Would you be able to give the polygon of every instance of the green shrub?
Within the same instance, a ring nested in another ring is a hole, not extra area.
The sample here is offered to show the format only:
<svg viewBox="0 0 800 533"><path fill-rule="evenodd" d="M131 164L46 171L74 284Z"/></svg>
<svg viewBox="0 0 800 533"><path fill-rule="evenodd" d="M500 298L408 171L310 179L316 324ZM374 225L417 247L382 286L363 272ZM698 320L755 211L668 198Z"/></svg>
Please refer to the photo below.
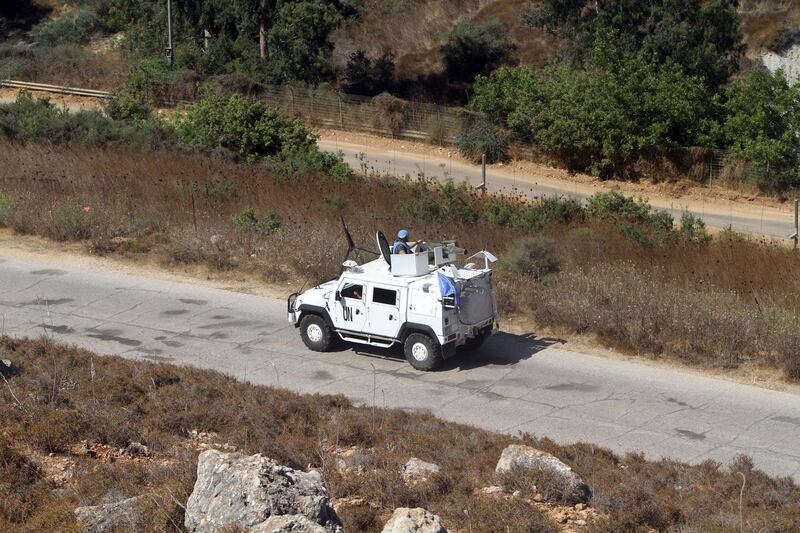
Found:
<svg viewBox="0 0 800 533"><path fill-rule="evenodd" d="M11 200L7 194L1 191L0 192L0 227L3 227L7 225L7 221L12 205Z"/></svg>
<svg viewBox="0 0 800 533"><path fill-rule="evenodd" d="M469 184L463 183L456 185L451 178L443 183L430 183L421 181L411 185L412 190L411 199L399 202L397 206L397 213L404 218L444 221L456 221L467 224L473 224L478 221L480 215L470 194Z"/></svg>
<svg viewBox="0 0 800 533"><path fill-rule="evenodd" d="M587 202L586 209L587 215L592 217L605 218L611 217L618 218L631 222L641 222L648 221L651 216L651 208L648 202L641 198L637 199L623 195L619 190L615 188L608 192L599 192L590 197Z"/></svg>
<svg viewBox="0 0 800 533"><path fill-rule="evenodd" d="M30 93L21 92L13 103L0 106L0 127L6 136L20 140L31 141L48 141L57 138L63 131L66 120L65 113L51 105L47 99L42 98L34 100Z"/></svg>
<svg viewBox="0 0 800 533"><path fill-rule="evenodd" d="M51 143L80 143L90 145L102 145L122 141L134 146L141 146L150 142L156 133L164 134L162 124L156 120L140 120L134 121L116 120L96 110L83 110L72 114L67 109L54 107L45 99L34 100L29 94L22 92L12 104L0 105L0 133L8 137L23 141Z"/></svg>
<svg viewBox="0 0 800 533"><path fill-rule="evenodd" d="M263 237L271 234L280 229L283 223L282 217L278 213L271 209L265 212L263 216L258 217L252 208L246 208L234 217L233 222L234 226L241 231Z"/></svg>
<svg viewBox="0 0 800 533"><path fill-rule="evenodd" d="M512 221L517 213L517 207L514 203L507 201L503 198L498 196L492 196L484 203L483 217L491 224L502 226L508 226Z"/></svg>
<svg viewBox="0 0 800 533"><path fill-rule="evenodd" d="M89 239L92 235L93 220L93 215L91 211L87 211L73 200L65 200L56 208L52 230L53 238L59 241L75 241Z"/></svg>
<svg viewBox="0 0 800 533"><path fill-rule="evenodd" d="M130 92L122 92L108 101L105 106L105 111L108 116L115 120L127 120L134 119L143 120L150 117L151 109L138 98Z"/></svg>
<svg viewBox="0 0 800 533"><path fill-rule="evenodd" d="M495 126L483 120L480 120L470 125L456 136L455 143L460 152L466 157L477 162L481 161L481 157L485 152L488 164L506 159L508 146L507 137L504 132Z"/></svg>
<svg viewBox="0 0 800 533"><path fill-rule="evenodd" d="M688 212L683 212L681 218L679 231L680 235L684 240L700 244L707 244L711 241L711 237L706 230L706 225L702 219Z"/></svg>
<svg viewBox="0 0 800 533"><path fill-rule="evenodd" d="M126 99L131 99L126 105L130 106L141 105L153 105L160 104L159 100L163 93L165 88L179 80L179 73L161 59L144 59L138 63L126 81L123 93Z"/></svg>
<svg viewBox="0 0 800 533"><path fill-rule="evenodd" d="M63 44L83 44L89 40L91 32L98 28L100 23L93 10L86 8L81 8L75 13L64 13L56 19L42 22L33 28L32 35L42 46L52 47Z"/></svg>
<svg viewBox="0 0 800 533"><path fill-rule="evenodd" d="M753 70L742 78L733 82L726 91L726 117L723 127L724 140L734 154L756 164L760 171L748 173L748 177L755 180L763 189L782 190L800 185L800 139L797 135L800 125L800 86L790 84L781 70L774 74L759 70Z"/></svg>
<svg viewBox="0 0 800 533"><path fill-rule="evenodd" d="M301 176L310 172L324 173L338 180L344 180L352 175L352 168L344 161L342 153L324 152L314 149L295 149L285 150L275 156L268 158L274 177L279 180L287 180L294 177Z"/></svg>
<svg viewBox="0 0 800 533"><path fill-rule="evenodd" d="M251 160L258 157L273 156L285 151L301 150L306 151L315 150L315 135L298 120L287 117L275 109L260 101L238 96L225 97L217 95L209 95L195 103L184 108L184 113L176 119L176 129L180 142L187 147L197 149L225 148L245 159Z"/></svg>

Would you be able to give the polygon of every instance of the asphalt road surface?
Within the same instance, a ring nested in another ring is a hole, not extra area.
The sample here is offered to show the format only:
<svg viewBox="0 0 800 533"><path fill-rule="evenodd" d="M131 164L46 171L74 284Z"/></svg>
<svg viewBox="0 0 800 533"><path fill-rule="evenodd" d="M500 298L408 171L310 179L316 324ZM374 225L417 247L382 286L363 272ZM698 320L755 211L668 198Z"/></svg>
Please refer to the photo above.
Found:
<svg viewBox="0 0 800 533"><path fill-rule="evenodd" d="M589 441L618 451L644 451L650 457L668 456L692 462L711 458L725 463L740 452L751 455L759 467L772 474L792 476L800 482L800 397L674 370L578 353L558 340L499 332L477 353L448 360L440 371L425 373L413 370L397 351L343 349L332 353L313 353L304 347L295 328L286 322L284 301L188 284L120 274L109 269L66 266L54 258L46 263L14 258L12 252L0 250L0 321L5 334L35 337L43 334L102 353L214 369L257 384L275 385L306 393L342 393L356 401L381 406L429 410L443 418L502 432L527 432L562 442Z"/></svg>
<svg viewBox="0 0 800 533"><path fill-rule="evenodd" d="M367 170L399 176L424 176L439 179L451 177L458 182L465 181L474 186L480 185L482 180L480 166L451 161L446 158L432 158L417 154L368 148L361 145L344 143L326 139L318 141L320 149L333 152L341 151L346 162L357 171ZM745 213L733 203L727 207L720 205L701 210L682 205L679 200L668 202L650 199L651 205L670 211L675 220L679 220L683 212L687 211L703 219L709 227L720 229L730 227L740 232L778 238L786 238L794 232L792 216L771 210L764 216L754 214L751 209ZM487 167L487 190L532 197L553 196L571 197L584 201L588 195L575 189L574 184L566 182L559 186L541 184L522 176L515 176L511 170Z"/></svg>

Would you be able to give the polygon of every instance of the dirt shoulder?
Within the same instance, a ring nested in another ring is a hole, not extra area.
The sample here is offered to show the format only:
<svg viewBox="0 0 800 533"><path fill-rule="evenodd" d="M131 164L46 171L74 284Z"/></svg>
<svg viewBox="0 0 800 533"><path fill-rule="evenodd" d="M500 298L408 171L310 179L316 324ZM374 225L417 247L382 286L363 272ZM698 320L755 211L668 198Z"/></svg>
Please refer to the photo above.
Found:
<svg viewBox="0 0 800 533"><path fill-rule="evenodd" d="M162 265L155 257L145 254L127 256L117 255L99 256L88 253L86 243L60 243L41 237L26 235L19 235L8 229L0 229L0 258L25 260L67 266L87 272L109 272L196 285L271 298L283 299L300 285L303 281L293 280L279 284L268 283L254 273L232 270L223 272L200 266L190 266ZM581 335L557 329L543 327L524 316L513 316L502 319L502 330L519 335L535 330L540 335L562 339L565 347L574 352L611 359L634 362L656 367L675 369L691 374L711 377L773 390L800 394L800 384L787 383L781 376L779 370L760 367L752 363L744 362L736 369L710 368L699 368L685 364L676 359L653 359L644 354L631 353L603 343L591 334Z"/></svg>
<svg viewBox="0 0 800 533"><path fill-rule="evenodd" d="M567 192L588 195L617 188L626 195L646 198L655 207L680 207L699 212L737 215L751 218L784 219L792 212L791 202L782 202L776 198L762 195L755 191L736 190L717 184L701 184L687 179L668 183L632 182L613 180L605 180L583 173L572 173L567 170L525 160L512 160L512 162L489 165L493 172L525 182L560 188ZM412 141L386 138L365 134L326 129L322 129L318 131L322 142L361 147L372 156L385 156L390 158L398 154L417 155L429 160L438 160L443 164L453 164L478 167L466 159L453 147L443 147Z"/></svg>

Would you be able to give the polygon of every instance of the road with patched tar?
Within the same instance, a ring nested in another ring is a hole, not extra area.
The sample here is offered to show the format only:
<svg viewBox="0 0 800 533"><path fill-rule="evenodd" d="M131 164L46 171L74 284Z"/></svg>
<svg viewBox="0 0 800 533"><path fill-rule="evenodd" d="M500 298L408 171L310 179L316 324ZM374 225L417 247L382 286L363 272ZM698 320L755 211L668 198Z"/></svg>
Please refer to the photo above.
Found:
<svg viewBox="0 0 800 533"><path fill-rule="evenodd" d="M497 333L477 353L448 360L440 371L425 373L413 370L397 351L343 349L333 353L308 352L294 327L287 322L285 301L177 282L120 274L101 264L88 269L59 261L58 255L39 262L15 257L12 251L0 249L0 320L4 334L35 337L45 333L59 341L75 344L105 354L118 354L135 359L191 365L217 370L256 384L275 385L306 393L341 393L358 402L381 406L428 410L443 418L501 432L526 432L561 442L588 441L618 451L645 451L648 457L668 456L691 462L713 459L725 463L740 452L751 455L759 467L772 474L791 476L800 481L800 395L783 393L658 367L572 352L568 344L530 334Z"/></svg>

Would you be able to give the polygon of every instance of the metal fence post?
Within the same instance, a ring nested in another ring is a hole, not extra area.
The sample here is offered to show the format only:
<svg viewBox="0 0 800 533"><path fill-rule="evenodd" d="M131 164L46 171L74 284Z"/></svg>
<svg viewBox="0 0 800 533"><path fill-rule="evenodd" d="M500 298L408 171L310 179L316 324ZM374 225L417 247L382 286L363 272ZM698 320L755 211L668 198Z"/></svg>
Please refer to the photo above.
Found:
<svg viewBox="0 0 800 533"><path fill-rule="evenodd" d="M486 153L483 153L481 157L482 171L482 183L481 187L485 193L486 189Z"/></svg>
<svg viewBox="0 0 800 533"><path fill-rule="evenodd" d="M798 209L799 201L796 195L794 202L794 229L795 229L794 233L791 237L794 242L794 250L797 250L798 246L798 239L800 239L800 227L798 223L799 222L798 215Z"/></svg>
<svg viewBox="0 0 800 533"><path fill-rule="evenodd" d="M343 105L341 93L337 91L338 104L339 108L340 128L344 129L343 109Z"/></svg>

